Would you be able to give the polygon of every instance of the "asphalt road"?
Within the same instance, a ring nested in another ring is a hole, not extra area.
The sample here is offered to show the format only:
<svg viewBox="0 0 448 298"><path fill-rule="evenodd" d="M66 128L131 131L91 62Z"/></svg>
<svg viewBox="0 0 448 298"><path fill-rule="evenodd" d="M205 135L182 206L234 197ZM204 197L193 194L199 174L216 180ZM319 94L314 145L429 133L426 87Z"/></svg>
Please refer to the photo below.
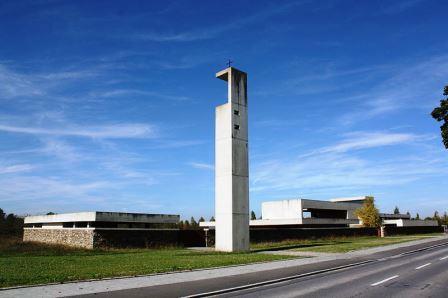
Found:
<svg viewBox="0 0 448 298"><path fill-rule="evenodd" d="M216 296L217 297L448 297L448 245L435 249L394 258L388 258L353 268L321 274L249 289Z"/></svg>
<svg viewBox="0 0 448 298"><path fill-rule="evenodd" d="M429 244L422 244L410 247L393 250L355 259L343 259L300 266L204 280L124 290L84 295L80 297L178 297L190 295L200 297L214 296L219 297L331 297L448 297L448 243L445 239ZM331 268L349 266L343 269L335 270ZM319 273L309 274L321 270L326 272ZM270 283L267 285L256 285L259 283ZM427 247L437 245L441 246L424 249ZM355 263L362 263L361 265L351 266ZM241 287L251 287L248 289L238 289ZM277 279L286 280L278 282Z"/></svg>

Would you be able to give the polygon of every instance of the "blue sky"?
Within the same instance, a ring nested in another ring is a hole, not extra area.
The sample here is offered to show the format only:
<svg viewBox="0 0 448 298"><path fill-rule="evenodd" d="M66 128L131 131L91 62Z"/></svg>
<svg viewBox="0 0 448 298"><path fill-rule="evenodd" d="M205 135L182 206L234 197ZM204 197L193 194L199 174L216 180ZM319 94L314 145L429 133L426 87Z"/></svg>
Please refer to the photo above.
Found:
<svg viewBox="0 0 448 298"><path fill-rule="evenodd" d="M230 57L236 67L249 73L250 205L259 216L261 201L299 197L317 199L374 194L381 211L392 211L396 204L403 211L425 215L448 210L448 152L441 143L439 125L429 115L442 97L442 87L448 83L448 43L446 36L448 3L444 1L333 1L0 1L0 207L9 212L25 214L95 210L180 214L184 218L214 215L214 107L226 101L226 85L214 76Z"/></svg>

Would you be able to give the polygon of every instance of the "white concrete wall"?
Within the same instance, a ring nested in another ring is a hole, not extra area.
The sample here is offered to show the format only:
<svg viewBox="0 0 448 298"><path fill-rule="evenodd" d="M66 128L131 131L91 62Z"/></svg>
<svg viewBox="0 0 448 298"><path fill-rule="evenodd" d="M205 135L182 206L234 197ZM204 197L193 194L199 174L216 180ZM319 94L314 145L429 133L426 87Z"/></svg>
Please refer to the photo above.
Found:
<svg viewBox="0 0 448 298"><path fill-rule="evenodd" d="M42 225L42 229L61 229L63 228L63 224L61 223L45 223L43 224Z"/></svg>
<svg viewBox="0 0 448 298"><path fill-rule="evenodd" d="M217 107L216 112L215 141L215 206L216 232L215 249L221 251L249 251L249 190L248 179L249 175L248 156L247 86L247 75L233 68L227 68L217 74L217 77L228 82L228 103Z"/></svg>
<svg viewBox="0 0 448 298"><path fill-rule="evenodd" d="M347 220L357 220L358 218L354 213L360 206L356 203L338 203L325 201L302 199L289 199L291 200L271 201L262 203L262 219L297 219L301 220L303 216L302 211L304 209L317 209L340 210L347 210Z"/></svg>
<svg viewBox="0 0 448 298"><path fill-rule="evenodd" d="M68 213L49 215L29 216L25 217L24 222L25 224L42 223L53 223L76 222L92 222L96 221L115 222L125 222L148 223L175 223L179 222L179 215L155 214L132 213L110 212L79 212L77 213Z"/></svg>
<svg viewBox="0 0 448 298"><path fill-rule="evenodd" d="M266 220L281 219L297 219L302 220L302 207L300 199L292 199L290 200L272 201L266 202L262 202L262 219Z"/></svg>
<svg viewBox="0 0 448 298"><path fill-rule="evenodd" d="M25 224L40 223L60 223L65 222L88 221L96 221L96 212L79 212L77 213L69 213L49 215L29 216L25 217L24 222Z"/></svg>

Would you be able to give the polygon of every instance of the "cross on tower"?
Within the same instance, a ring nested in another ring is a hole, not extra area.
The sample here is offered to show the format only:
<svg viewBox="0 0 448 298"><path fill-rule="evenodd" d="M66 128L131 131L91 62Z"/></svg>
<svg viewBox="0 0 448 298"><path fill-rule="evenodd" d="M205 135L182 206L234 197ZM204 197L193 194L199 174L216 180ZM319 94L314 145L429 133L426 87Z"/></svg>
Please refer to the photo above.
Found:
<svg viewBox="0 0 448 298"><path fill-rule="evenodd" d="M232 66L230 65L234 62L233 61L229 59L227 63L227 66L230 67Z"/></svg>

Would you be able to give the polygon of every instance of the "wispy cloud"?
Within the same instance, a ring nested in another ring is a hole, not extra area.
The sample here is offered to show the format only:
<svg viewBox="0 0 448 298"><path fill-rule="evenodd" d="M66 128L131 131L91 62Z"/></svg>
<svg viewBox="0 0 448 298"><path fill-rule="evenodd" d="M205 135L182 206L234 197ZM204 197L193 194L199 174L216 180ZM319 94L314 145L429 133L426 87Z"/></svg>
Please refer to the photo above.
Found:
<svg viewBox="0 0 448 298"><path fill-rule="evenodd" d="M191 163L187 163L194 168L199 169L210 170L214 170L214 166L211 164L196 162L189 162Z"/></svg>
<svg viewBox="0 0 448 298"><path fill-rule="evenodd" d="M394 145L411 142L416 140L420 137L413 134L403 133L372 132L359 132L355 133L350 133L347 138L336 144L331 146L325 147L317 151L324 153L327 152L346 152L352 150L357 150L377 147L381 147Z"/></svg>
<svg viewBox="0 0 448 298"><path fill-rule="evenodd" d="M431 154L426 153L419 156L411 154L396 158L383 158L378 161L373 158L365 158L348 152L357 150L404 144L418 140L423 137L417 135L401 133L374 133L364 132L352 134L340 141L332 145L318 149L309 153L287 158L281 157L254 161L251 182L251 191L296 191L307 192L328 191L332 192L344 190L356 191L362 189L373 189L379 186L401 185L418 180L424 177L446 175L448 163L439 159Z"/></svg>
<svg viewBox="0 0 448 298"><path fill-rule="evenodd" d="M0 131L12 133L18 133L40 135L70 136L80 137L97 138L147 138L155 136L155 127L147 124L118 124L114 125L108 125L85 127L67 127L63 129L51 128L24 127L5 125L0 125Z"/></svg>
<svg viewBox="0 0 448 298"><path fill-rule="evenodd" d="M83 199L94 194L95 191L108 188L113 189L117 187L116 184L106 181L76 182L58 178L51 178L32 176L23 176L19 177L7 177L0 180L0 202L4 202L12 200L16 201L27 200L46 199L48 203L52 198L65 199L69 198L76 199Z"/></svg>
<svg viewBox="0 0 448 298"><path fill-rule="evenodd" d="M23 73L0 64L0 99L19 97L27 96L26 97L49 96L49 90L55 87L60 87L61 85L74 80L86 79L90 77L97 76L100 74L100 70L95 68L82 70L60 71L41 73L37 72L29 73Z"/></svg>
<svg viewBox="0 0 448 298"><path fill-rule="evenodd" d="M262 21L276 15L287 12L295 7L307 2L308 1L296 1L280 5L276 4L275 7L270 7L257 13L234 20L230 20L221 25L209 26L204 26L200 29L183 32L171 33L147 32L134 35L133 38L150 41L159 42L186 42L216 38L220 35L226 32L237 29L250 24Z"/></svg>
<svg viewBox="0 0 448 298"><path fill-rule="evenodd" d="M384 14L397 14L409 9L410 9L418 5L423 2L425 1L423 0L403 0L399 1L388 2L387 1L388 5L382 8L379 12L379 13Z"/></svg>
<svg viewBox="0 0 448 298"><path fill-rule="evenodd" d="M29 164L18 164L16 165L4 166L0 166L0 174L10 174L15 173L28 172L30 171L35 167Z"/></svg>
<svg viewBox="0 0 448 298"><path fill-rule="evenodd" d="M29 96L38 96L42 95L46 92L33 81L30 77L11 70L0 64L0 99L5 98L11 98L24 95Z"/></svg>
<svg viewBox="0 0 448 298"><path fill-rule="evenodd" d="M187 101L191 98L184 96L180 96L163 94L159 92L149 91L137 89L112 89L114 90L109 90L101 92L97 91L91 93L90 96L95 97L109 98L113 97L132 96L145 96L159 98L164 100L181 101Z"/></svg>
<svg viewBox="0 0 448 298"><path fill-rule="evenodd" d="M50 156L55 157L66 162L71 162L83 160L86 157L85 154L82 154L71 145L66 142L60 140L52 139L43 140L45 144L43 148L35 151L37 153L42 153Z"/></svg>
<svg viewBox="0 0 448 298"><path fill-rule="evenodd" d="M390 113L398 110L430 108L433 103L437 101L441 88L446 82L446 78L448 75L448 55L441 55L439 56L434 56L424 61L395 67L389 78L373 85L368 91L364 90L364 94L354 94L357 104L353 111L346 114L341 117L341 122L347 124L370 119Z"/></svg>

